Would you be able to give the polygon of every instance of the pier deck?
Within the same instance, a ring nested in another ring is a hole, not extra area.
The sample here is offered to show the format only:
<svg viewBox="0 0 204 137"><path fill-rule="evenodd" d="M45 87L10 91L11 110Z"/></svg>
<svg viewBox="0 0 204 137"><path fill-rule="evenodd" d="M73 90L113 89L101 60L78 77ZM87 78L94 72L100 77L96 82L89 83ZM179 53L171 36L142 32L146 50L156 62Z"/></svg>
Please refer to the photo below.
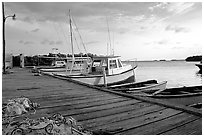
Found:
<svg viewBox="0 0 204 137"><path fill-rule="evenodd" d="M133 134L138 135L143 135L150 134L148 135L163 134L168 135L177 134L181 134L185 135L189 134L200 135L202 134L202 112L194 108L190 108L169 104L160 100L138 97L133 97L114 93L107 90L102 90L63 80L44 75L40 76L33 76L29 69L24 69L16 68L13 69L14 73L2 75L2 100L3 102L11 98L23 96L30 98L31 100L40 104L40 106L37 110L36 114L31 117L34 118L38 118L42 116L51 115L55 113L60 113L66 117L71 116L81 123L85 129L93 132L96 134L118 134L129 135Z"/></svg>

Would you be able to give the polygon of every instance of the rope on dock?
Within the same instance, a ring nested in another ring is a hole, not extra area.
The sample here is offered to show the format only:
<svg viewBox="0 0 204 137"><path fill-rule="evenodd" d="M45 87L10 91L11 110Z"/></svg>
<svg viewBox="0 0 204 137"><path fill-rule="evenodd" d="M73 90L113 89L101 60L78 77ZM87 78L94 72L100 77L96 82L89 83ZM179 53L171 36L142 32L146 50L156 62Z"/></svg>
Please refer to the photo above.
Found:
<svg viewBox="0 0 204 137"><path fill-rule="evenodd" d="M74 118L70 117L66 118L64 117L60 114L55 114L51 116L47 117L41 117L36 120L28 118L27 116L30 115L35 115L36 111L36 108L39 107L39 104L31 102L28 98L24 97L19 97L21 98L10 99L7 103L3 103L2 112L2 134L5 135L14 135L18 134L23 135L71 135L84 135L91 134L91 132L85 131L83 128ZM14 118L19 118L22 120L17 120ZM32 109L35 112L31 112Z"/></svg>

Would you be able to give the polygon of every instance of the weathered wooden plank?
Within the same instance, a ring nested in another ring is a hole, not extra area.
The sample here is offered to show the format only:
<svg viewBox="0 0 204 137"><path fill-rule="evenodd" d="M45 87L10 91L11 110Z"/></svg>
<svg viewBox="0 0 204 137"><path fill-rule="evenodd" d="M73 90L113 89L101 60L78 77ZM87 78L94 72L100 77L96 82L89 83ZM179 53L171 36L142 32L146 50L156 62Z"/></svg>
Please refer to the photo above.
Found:
<svg viewBox="0 0 204 137"><path fill-rule="evenodd" d="M95 103L93 102L89 103L85 103L81 101L82 102L70 102L72 103L68 102L69 103L65 102L65 104L62 104L58 106L56 104L54 105L48 106L44 106L40 108L38 108L36 114L34 115L27 116L27 117L36 119L37 118L41 117L42 116L48 116L54 114L59 113L65 116L70 116L71 114L77 114L80 113L80 111L77 113L76 112L76 110L81 109L83 109L87 107L91 106L91 107L99 105L104 105L101 102L105 103L104 102L104 101L95 101ZM119 101L124 101L124 100L120 100L123 99L123 98L118 99L117 97L115 100L112 99L108 101L105 102L110 103L118 102Z"/></svg>
<svg viewBox="0 0 204 137"><path fill-rule="evenodd" d="M71 105L77 107L81 107L82 104L82 107L91 107L95 106L104 105L111 103L118 102L127 101L131 99L125 98L119 98L117 97L115 98L108 96L101 98L90 98L92 97L88 98L89 97L81 98L72 99L57 101L53 101L47 102L41 105L43 106L38 109L42 109L49 108L59 107L67 105Z"/></svg>
<svg viewBox="0 0 204 137"><path fill-rule="evenodd" d="M202 135L202 119L200 119L202 118L198 119L194 121L188 123L179 127L175 128L172 130L162 133L162 135Z"/></svg>
<svg viewBox="0 0 204 137"><path fill-rule="evenodd" d="M15 92L7 94L9 93L6 94L8 95L3 94L4 97L1 98L4 99L4 100L18 97L23 96L30 98L34 100L39 100L45 98L59 98L63 96L65 97L66 96L84 96L88 95L87 96L91 95L95 96L97 95L101 96L99 95L105 95L101 92L92 92L91 90L88 92L84 92L78 93L77 90L75 94L75 91L63 90L54 92L44 91L42 89L40 93L40 91L35 93L34 91L33 93L27 92ZM5 91L4 89L3 91ZM107 93L106 95L108 95Z"/></svg>
<svg viewBox="0 0 204 137"><path fill-rule="evenodd" d="M75 93L84 93L88 92L87 93L91 91L94 92L99 92L96 90L85 87L82 86L81 88L77 88L73 86L67 87L61 87L57 86L44 88L46 87L44 86L26 85L28 86L20 86L16 88L11 89L7 89L3 87L3 90L7 92L3 93L6 95L7 94L9 95L10 93L14 94L12 93L31 93L29 94L36 93L47 92L51 93L60 92L64 93L71 92L73 90L75 90L74 94Z"/></svg>
<svg viewBox="0 0 204 137"><path fill-rule="evenodd" d="M118 134L125 135L155 135L160 134L166 131L168 131L182 125L191 121L193 121L199 118L199 117L186 113L179 113L181 114L177 114L155 122L144 125L124 131L125 132L121 132Z"/></svg>
<svg viewBox="0 0 204 137"><path fill-rule="evenodd" d="M97 97L105 97L107 96L115 98L118 96L112 96L105 94L105 95L102 93L91 93L77 94L73 94L65 93L59 94L60 93L56 94L49 94L48 96L44 95L39 97L39 96L36 97L35 95L33 98L33 96L29 98L36 101L45 101L45 99L48 100L60 100L72 98L72 99L79 98L87 98L87 96L90 97L94 97L92 98Z"/></svg>
<svg viewBox="0 0 204 137"><path fill-rule="evenodd" d="M64 91L76 90L78 92L87 92L85 91L89 92L90 90L94 92L95 91L97 90L93 90L85 87L76 88L78 87L72 86L64 87L56 85L57 86L44 87L46 86L37 85L37 86L33 84L30 85L24 86L19 86L15 88L4 88L3 86L3 88L7 93L14 92L32 92L30 93L35 92L42 92L40 91L48 92L52 92L61 91L62 89L62 93Z"/></svg>
<svg viewBox="0 0 204 137"><path fill-rule="evenodd" d="M142 102L138 102L133 104L127 105L126 105L110 109L103 110L94 112L87 113L76 115L72 115L72 117L73 117L78 121L85 123L87 122L87 120L95 120L97 118L106 117L104 116L114 115L119 113L126 112L128 113L130 111L134 111L132 110L139 109L145 107L147 107L153 105L148 103ZM94 122L96 121L92 121Z"/></svg>
<svg viewBox="0 0 204 137"><path fill-rule="evenodd" d="M4 97L2 97L3 101L5 101L9 99L23 96L30 98L34 100L37 100L44 97L45 99L45 96L48 100L49 97L53 98L57 98L57 97L70 95L70 96L74 95L79 96L79 95L83 96L100 95L104 95L104 94L103 92L97 92L93 90L87 90L86 92L86 90L78 92L79 91L75 90L71 89L73 90L63 90L50 92L48 91L43 91L43 90L36 92L19 92L7 93L7 95L3 94ZM105 94L106 95L107 95L109 94Z"/></svg>
<svg viewBox="0 0 204 137"><path fill-rule="evenodd" d="M83 96L81 97L68 97L60 100L56 99L45 101L37 101L42 105L40 106L45 107L50 106L50 103L52 103L52 105L56 105L60 106L60 104L65 104L65 102L69 102L74 104L77 103L88 103L100 101L100 102L104 102L108 100L112 100L110 99L114 100L118 99L119 100L129 100L126 98L115 97L105 96L99 96L99 99L98 96L94 96L86 97L88 96Z"/></svg>
<svg viewBox="0 0 204 137"><path fill-rule="evenodd" d="M165 109L151 113L149 113L142 115L134 117L132 117L128 119L122 120L108 124L101 126L97 127L93 127L91 130L91 131L106 130L113 130L117 127L121 129L120 132L126 130L133 128L150 123L154 122L155 121L159 121L157 120L163 119L172 115L174 115L182 112L177 110L166 108L168 109Z"/></svg>
<svg viewBox="0 0 204 137"><path fill-rule="evenodd" d="M46 76L39 77L35 77L29 76L26 80L25 74L19 75L16 74L16 75L12 76L11 80L7 80L5 78L4 81L3 88L13 89L14 88L25 87L25 88L30 85L34 85L38 87L44 88L48 88L53 87L53 89L56 85L59 89L59 87L67 87L67 88L75 86L74 87L75 89L80 88L82 88L82 86L74 84L74 83L67 82L62 80L56 79L54 79L50 77ZM18 76L19 76L18 79L15 80L15 77ZM15 81L15 83L13 82L12 83L9 81L13 80L12 81Z"/></svg>
<svg viewBox="0 0 204 137"><path fill-rule="evenodd" d="M92 94L90 93L86 94L87 93L82 94L72 94L74 95L70 94L71 95L67 94L55 96L47 96L49 97L44 96L41 98L30 97L31 99L37 102L45 102L59 100L57 101L63 100L70 99L74 100L81 99L98 98L104 98L102 97L106 98L107 97L112 98L116 98L119 96L111 96L107 94L102 94L98 93L100 94L95 93L97 94L93 93Z"/></svg>
<svg viewBox="0 0 204 137"><path fill-rule="evenodd" d="M80 114L90 112L99 111L104 109L108 109L121 106L124 105L134 104L135 103L140 101L134 100L126 100L124 101L118 101L111 103L104 104L95 106L85 107L85 105L72 105L68 106L66 105L62 107L58 108L57 108L58 107L50 109L49 108L48 113L51 113L56 112L55 108L56 109L57 109L57 111L57 112L61 112L60 113L64 111L66 112L72 110L70 109L74 109L76 112L76 113L74 112L73 114Z"/></svg>
<svg viewBox="0 0 204 137"><path fill-rule="evenodd" d="M95 106L88 107L86 108L81 105L80 106L76 105L68 105L62 106L56 107L58 106L54 107L45 109L38 109L35 115L28 116L28 117L33 118L37 118L43 114L47 115L51 115L55 113L59 113L65 116L79 115L80 114L89 113L99 111L110 109L111 109L132 104L134 104L140 101L134 100L128 100L126 101L122 101L111 103L105 105Z"/></svg>
<svg viewBox="0 0 204 137"><path fill-rule="evenodd" d="M124 111L126 112L117 113L110 115L102 117L97 118L84 121L83 122L85 128L90 129L97 129L110 124L115 123L129 119L142 116L146 114L156 112L161 110L165 108L163 107L162 107L155 105L150 105L152 106L147 106L132 110L127 111L129 112Z"/></svg>

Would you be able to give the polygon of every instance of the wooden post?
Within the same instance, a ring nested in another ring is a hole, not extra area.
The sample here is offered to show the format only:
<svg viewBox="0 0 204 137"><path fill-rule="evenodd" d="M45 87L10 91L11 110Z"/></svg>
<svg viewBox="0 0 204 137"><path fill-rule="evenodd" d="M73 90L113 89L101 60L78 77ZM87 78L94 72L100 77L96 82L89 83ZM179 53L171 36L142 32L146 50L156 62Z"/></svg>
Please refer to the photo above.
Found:
<svg viewBox="0 0 204 137"><path fill-rule="evenodd" d="M107 87L106 74L105 67L102 68L103 72L103 76L104 82L104 86Z"/></svg>
<svg viewBox="0 0 204 137"><path fill-rule="evenodd" d="M4 13L4 2L2 2L2 12L3 18L2 16L3 20L3 73L6 73L6 69L5 60L5 21L6 19Z"/></svg>

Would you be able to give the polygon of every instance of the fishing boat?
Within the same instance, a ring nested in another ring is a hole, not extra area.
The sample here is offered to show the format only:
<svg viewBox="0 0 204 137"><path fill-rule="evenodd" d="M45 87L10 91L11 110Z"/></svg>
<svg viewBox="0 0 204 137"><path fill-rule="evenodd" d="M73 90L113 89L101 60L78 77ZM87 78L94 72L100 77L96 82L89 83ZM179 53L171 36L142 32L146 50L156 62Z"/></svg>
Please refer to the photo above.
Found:
<svg viewBox="0 0 204 137"><path fill-rule="evenodd" d="M86 69L86 71L80 74L74 75L76 74L67 74L53 73L53 75L60 77L62 77L76 81L92 85L102 86L119 84L129 82L134 82L135 80L135 75L136 67L138 66L133 67L130 65L123 65L120 59L120 56L95 56L97 57L93 57L93 60L91 66L87 66Z"/></svg>
<svg viewBox="0 0 204 137"><path fill-rule="evenodd" d="M63 77L67 79L71 79L71 80L92 85L96 85L100 86L105 85L105 86L109 85L118 84L126 82L134 82L135 80L135 74L136 68L137 66L132 67L131 65L123 65L120 59L120 56L109 55L105 56L96 56L92 58L92 60L91 64L85 63L83 66L83 72L75 74L71 73L74 65L75 60L73 52L73 48L72 27L72 22L70 14L69 13L70 19L70 31L72 51L72 63L70 69L71 70L67 73L52 73L54 76Z"/></svg>
<svg viewBox="0 0 204 137"><path fill-rule="evenodd" d="M129 83L117 85L109 86L108 88L113 90L116 91L126 92L135 93L140 93L142 92L147 93L151 95L155 95L165 90L166 88L167 81L164 81L159 83L155 80L147 80L149 81L137 82Z"/></svg>

